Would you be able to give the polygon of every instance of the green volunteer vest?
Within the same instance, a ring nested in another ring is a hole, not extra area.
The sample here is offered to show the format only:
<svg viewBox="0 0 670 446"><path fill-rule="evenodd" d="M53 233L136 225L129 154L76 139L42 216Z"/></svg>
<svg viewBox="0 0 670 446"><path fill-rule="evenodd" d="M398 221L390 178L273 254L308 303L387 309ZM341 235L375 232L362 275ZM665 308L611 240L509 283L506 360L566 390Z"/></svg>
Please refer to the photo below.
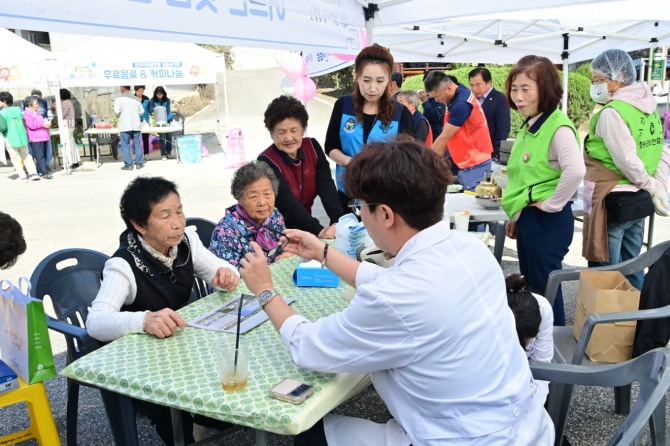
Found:
<svg viewBox="0 0 670 446"><path fill-rule="evenodd" d="M531 133L525 125L520 131L512 148L507 167L509 181L503 195L502 204L504 210L510 219L518 212L527 206L531 201L535 202L548 199L554 192L561 176L561 170L552 167L548 161L549 148L552 138L559 127L566 126L573 130L577 141L577 133L573 123L557 108L549 116L535 133ZM523 160L526 154L526 161Z"/></svg>
<svg viewBox="0 0 670 446"><path fill-rule="evenodd" d="M5 136L11 146L15 148L19 148L28 145L28 141L27 132L23 120L22 110L16 106L4 107L0 112L6 121L7 130Z"/></svg>
<svg viewBox="0 0 670 446"><path fill-rule="evenodd" d="M592 157L600 162L609 169L624 177L618 184L631 184L630 182L614 163L610 154L602 139L595 134L596 126L601 112L609 107L614 108L621 116L632 135L637 147L637 156L643 161L645 169L650 176L654 175L660 160L664 145L662 125L659 114L655 111L648 115L629 103L619 100L613 100L604 106L602 110L595 115L590 122L588 139L585 143L585 151Z"/></svg>

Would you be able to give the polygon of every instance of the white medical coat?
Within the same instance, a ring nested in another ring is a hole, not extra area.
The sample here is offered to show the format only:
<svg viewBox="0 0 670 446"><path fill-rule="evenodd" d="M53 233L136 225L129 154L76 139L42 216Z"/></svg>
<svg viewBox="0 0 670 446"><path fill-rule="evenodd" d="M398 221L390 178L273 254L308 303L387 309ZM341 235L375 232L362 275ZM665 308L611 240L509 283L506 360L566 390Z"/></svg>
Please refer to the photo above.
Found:
<svg viewBox="0 0 670 446"><path fill-rule="evenodd" d="M535 445L553 441L553 431L539 400L525 354L518 342L513 315L508 308L504 278L501 269L489 251L480 241L469 235L450 230L446 223L441 222L422 231L407 241L398 253L393 267L386 269L364 262L359 267L356 278L357 292L347 309L312 323L298 315L291 316L281 327L280 333L294 360L298 365L326 372L371 372L374 386L405 434L401 442L387 443L408 445L469 444L469 440L483 444L509 429L529 439L513 443ZM338 445L338 439L328 436L329 445ZM531 411L533 419L524 420ZM369 444L361 437L361 444Z"/></svg>

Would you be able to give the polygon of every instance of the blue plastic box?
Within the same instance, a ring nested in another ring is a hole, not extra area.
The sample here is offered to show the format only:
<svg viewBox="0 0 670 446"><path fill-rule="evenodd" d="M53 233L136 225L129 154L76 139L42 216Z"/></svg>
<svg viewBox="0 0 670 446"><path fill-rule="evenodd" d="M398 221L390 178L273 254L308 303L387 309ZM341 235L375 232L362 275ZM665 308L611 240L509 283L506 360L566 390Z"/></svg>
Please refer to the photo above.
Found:
<svg viewBox="0 0 670 446"><path fill-rule="evenodd" d="M0 394L16 389L19 387L18 379L17 375L7 364L0 360Z"/></svg>
<svg viewBox="0 0 670 446"><path fill-rule="evenodd" d="M340 280L338 276L327 268L322 268L320 262L314 260L312 261L303 261L299 262L293 275L293 280L295 285L301 287L318 287L335 288L339 286Z"/></svg>
<svg viewBox="0 0 670 446"><path fill-rule="evenodd" d="M198 135L187 135L178 137L177 140L178 157L180 163L199 163L202 159L202 151L201 147L202 143L202 135L196 134Z"/></svg>

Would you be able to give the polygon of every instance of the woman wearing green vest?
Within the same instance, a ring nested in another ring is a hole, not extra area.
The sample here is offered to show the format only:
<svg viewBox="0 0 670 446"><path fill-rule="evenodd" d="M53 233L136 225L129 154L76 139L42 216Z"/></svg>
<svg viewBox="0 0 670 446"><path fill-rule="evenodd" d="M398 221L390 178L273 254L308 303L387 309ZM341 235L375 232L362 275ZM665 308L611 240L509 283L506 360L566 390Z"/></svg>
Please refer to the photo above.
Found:
<svg viewBox="0 0 670 446"><path fill-rule="evenodd" d="M584 209L583 254L591 266L607 265L622 262L637 256L640 252L643 240L645 218L655 211L658 215L667 216L667 181L670 170L670 149L664 147L660 117L656 111L656 101L646 83L636 82L636 71L631 57L623 50L611 49L600 54L591 63L592 82L591 95L596 102L604 104L603 109L594 115L590 123L589 134L586 140L584 157L587 170L584 183ZM632 285L640 289L643 281L643 272L627 276Z"/></svg>
<svg viewBox="0 0 670 446"><path fill-rule="evenodd" d="M585 172L575 128L569 119L557 108L562 96L563 91L557 70L549 59L536 56L525 56L519 60L510 72L506 81L506 91L509 105L527 118L519 132L508 162L508 184L502 199L502 206L510 219L506 227L506 236L516 239L520 270L525 277L531 292L543 295L550 271L562 269L562 261L573 239L574 223L571 205ZM554 304L554 325L565 325L565 314L560 289Z"/></svg>

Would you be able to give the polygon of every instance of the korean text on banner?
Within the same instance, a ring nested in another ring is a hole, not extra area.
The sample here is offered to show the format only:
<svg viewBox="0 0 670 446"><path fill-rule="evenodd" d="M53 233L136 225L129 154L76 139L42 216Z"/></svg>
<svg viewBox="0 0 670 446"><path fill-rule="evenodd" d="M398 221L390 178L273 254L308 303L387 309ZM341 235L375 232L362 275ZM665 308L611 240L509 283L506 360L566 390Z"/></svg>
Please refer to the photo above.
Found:
<svg viewBox="0 0 670 446"><path fill-rule="evenodd" d="M30 284L27 278L20 278L18 287L4 279L0 284L0 355L5 363L15 371L26 383L33 384L57 376L49 338L46 318L42 301L30 297Z"/></svg>

